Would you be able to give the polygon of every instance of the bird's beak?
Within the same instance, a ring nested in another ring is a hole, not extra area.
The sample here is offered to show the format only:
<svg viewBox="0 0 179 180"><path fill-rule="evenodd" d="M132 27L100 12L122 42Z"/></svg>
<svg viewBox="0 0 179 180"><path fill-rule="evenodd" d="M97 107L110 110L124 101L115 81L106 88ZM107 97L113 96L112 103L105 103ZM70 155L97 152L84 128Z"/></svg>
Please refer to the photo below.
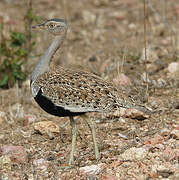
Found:
<svg viewBox="0 0 179 180"><path fill-rule="evenodd" d="M34 29L43 29L44 27L44 22L43 24L38 24L31 27Z"/></svg>

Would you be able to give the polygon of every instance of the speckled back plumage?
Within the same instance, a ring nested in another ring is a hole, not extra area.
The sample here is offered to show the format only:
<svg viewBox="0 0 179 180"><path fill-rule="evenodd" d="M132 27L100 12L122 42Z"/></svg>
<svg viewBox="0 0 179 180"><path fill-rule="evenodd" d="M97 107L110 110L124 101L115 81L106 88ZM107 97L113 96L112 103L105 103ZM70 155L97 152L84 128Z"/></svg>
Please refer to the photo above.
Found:
<svg viewBox="0 0 179 180"><path fill-rule="evenodd" d="M91 73L86 72L82 71L76 71L69 69L59 68L56 70L51 70L39 76L36 80L33 85L37 89L41 89L42 95L49 99L57 106L63 107L63 108L71 111L72 112L90 112L94 111L101 112L108 112L116 109L121 107L128 108L132 106L132 103L129 102L127 97L121 92L111 83L105 81L101 78Z"/></svg>
<svg viewBox="0 0 179 180"><path fill-rule="evenodd" d="M69 116L70 122L72 129L72 147L70 155L69 163L70 167L74 162L74 153L76 141L77 132L76 131L76 125L73 116L81 115L87 112L99 112L106 113L117 110L121 108L135 108L144 112L150 112L147 108L137 105L122 92L116 88L113 84L105 81L101 78L93 74L87 72L81 71L75 71L71 69L67 69L60 67L57 69L50 69L50 64L54 54L62 44L67 32L68 26L65 20L59 19L52 19L40 24L33 27L36 28L45 29L49 32L55 36L54 40L35 66L31 75L31 79L30 83L32 95L41 108L47 112L53 115L61 117ZM100 158L99 152L96 139L96 135L94 126L90 118L85 118L87 123L90 128L92 134L94 146L96 160L99 160Z"/></svg>

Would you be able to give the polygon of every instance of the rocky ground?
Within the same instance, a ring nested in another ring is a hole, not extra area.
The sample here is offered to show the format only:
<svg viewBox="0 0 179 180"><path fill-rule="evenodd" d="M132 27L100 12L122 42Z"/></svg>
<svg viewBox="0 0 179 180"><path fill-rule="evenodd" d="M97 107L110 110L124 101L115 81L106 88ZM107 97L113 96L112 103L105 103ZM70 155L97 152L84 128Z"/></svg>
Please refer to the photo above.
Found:
<svg viewBox="0 0 179 180"><path fill-rule="evenodd" d="M178 31L179 25L179 3L175 0L158 1L152 0L147 4L147 28L148 60L147 64L149 75L149 95L147 103L145 93L146 83L144 59L143 20L143 1L132 0L95 0L73 1L41 0L33 2L33 10L36 15L46 19L55 17L66 18L70 27L67 39L63 47L54 58L54 65L77 69L82 69L92 72L113 83L127 94L135 99L136 103L143 103L155 112L144 120L138 120L131 115L126 116L115 113L106 116L102 114L94 113L88 115L94 120L101 157L99 161L95 161L91 134L89 129L82 118L75 117L78 127L77 145L75 153L75 166L68 169L68 160L71 147L71 132L68 118L56 118L42 111L31 97L28 80L23 83L22 87L16 87L9 89L0 89L0 179L5 180L62 179L102 179L106 180L131 179L143 180L148 179L179 179L179 169L178 165L179 151L179 63L179 35ZM0 5L0 19L4 21L6 28L20 31L24 29L23 18L26 10L25 1L15 0L1 0ZM37 44L33 54L40 54L48 47L52 38L45 32L35 32ZM28 59L27 66L30 73L38 58Z"/></svg>

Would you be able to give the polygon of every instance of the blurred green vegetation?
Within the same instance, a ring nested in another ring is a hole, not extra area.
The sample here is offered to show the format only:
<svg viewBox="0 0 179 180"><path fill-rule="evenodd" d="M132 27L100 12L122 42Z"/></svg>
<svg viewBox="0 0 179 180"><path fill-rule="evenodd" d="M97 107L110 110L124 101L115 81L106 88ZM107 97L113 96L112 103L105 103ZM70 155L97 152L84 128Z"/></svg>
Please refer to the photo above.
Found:
<svg viewBox="0 0 179 180"><path fill-rule="evenodd" d="M24 32L7 32L5 33L10 35L8 37L4 35L5 30L3 25L4 24L0 25L1 40L0 45L0 88L10 88L14 86L17 81L19 84L27 78L27 71L28 71L25 65L31 53L31 52L35 46L35 41L31 39L33 38L34 40L34 36L32 36L31 29L32 24L35 20L37 23L40 19L40 18L34 15L33 12L32 5L32 1L30 0L28 3L27 10L24 19Z"/></svg>
<svg viewBox="0 0 179 180"><path fill-rule="evenodd" d="M24 60L27 55L28 55L28 51L24 48L24 45L26 41L26 37L23 33L17 32L12 32L9 38L4 38L6 37L2 36L0 44L1 66L0 64L0 87L7 88L13 87L13 86L16 82L18 80L22 81L26 79L27 75L27 73L23 71L22 66L25 62Z"/></svg>

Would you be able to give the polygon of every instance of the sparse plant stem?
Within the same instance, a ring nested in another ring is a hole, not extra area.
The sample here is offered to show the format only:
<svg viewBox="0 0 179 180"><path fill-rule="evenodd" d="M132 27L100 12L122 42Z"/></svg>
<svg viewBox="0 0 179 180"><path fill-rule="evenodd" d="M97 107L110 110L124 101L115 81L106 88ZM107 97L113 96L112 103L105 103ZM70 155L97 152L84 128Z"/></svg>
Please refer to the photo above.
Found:
<svg viewBox="0 0 179 180"><path fill-rule="evenodd" d="M127 54L127 47L124 47L124 49L122 59L122 61L121 65L118 61L118 66L117 70L118 78L122 72L123 73L124 62L125 62Z"/></svg>
<svg viewBox="0 0 179 180"><path fill-rule="evenodd" d="M32 17L31 19L30 17L32 13L32 0L28 0L27 3L27 11L25 17L25 26L26 42L25 47L29 55L32 49L31 42L32 35L31 30L32 23L33 21ZM25 59L26 61L27 62L28 58L28 57L27 55ZM27 63L25 65L25 69L27 70Z"/></svg>
<svg viewBox="0 0 179 180"><path fill-rule="evenodd" d="M166 0L163 0L162 12L163 16L162 15L163 19L163 22L167 23L166 22Z"/></svg>
<svg viewBox="0 0 179 180"><path fill-rule="evenodd" d="M146 0L144 0L144 50L145 62L144 60L145 65L145 69L146 83L146 89L145 94L147 102L148 102L148 96L149 98L148 89L148 76L147 61L147 47L146 32Z"/></svg>
<svg viewBox="0 0 179 180"><path fill-rule="evenodd" d="M26 47L29 53L31 50L31 37L32 37L31 33L32 19L28 17L28 13L29 15L32 11L32 0L29 0L27 3L27 7L28 7L26 16L25 17L25 30L27 35L26 36L27 38Z"/></svg>

